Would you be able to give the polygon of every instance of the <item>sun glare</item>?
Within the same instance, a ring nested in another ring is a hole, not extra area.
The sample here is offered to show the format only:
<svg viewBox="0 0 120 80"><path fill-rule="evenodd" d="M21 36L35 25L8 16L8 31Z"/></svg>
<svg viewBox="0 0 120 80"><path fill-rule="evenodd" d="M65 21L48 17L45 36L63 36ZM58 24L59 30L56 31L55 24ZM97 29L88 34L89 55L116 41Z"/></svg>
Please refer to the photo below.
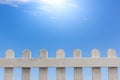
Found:
<svg viewBox="0 0 120 80"><path fill-rule="evenodd" d="M41 0L40 5L41 3L41 5L40 9L47 12L55 14L57 14L55 13L59 14L67 12L67 10L71 8L71 7L75 7L74 8L78 5L74 4L76 3L70 2L70 0L69 1L67 0Z"/></svg>
<svg viewBox="0 0 120 80"><path fill-rule="evenodd" d="M62 9L66 7L65 4L66 4L66 0L42 0L43 5L44 7L48 7L50 9L54 10L58 10Z"/></svg>
<svg viewBox="0 0 120 80"><path fill-rule="evenodd" d="M62 4L63 0L41 0L44 2L50 5L58 5Z"/></svg>

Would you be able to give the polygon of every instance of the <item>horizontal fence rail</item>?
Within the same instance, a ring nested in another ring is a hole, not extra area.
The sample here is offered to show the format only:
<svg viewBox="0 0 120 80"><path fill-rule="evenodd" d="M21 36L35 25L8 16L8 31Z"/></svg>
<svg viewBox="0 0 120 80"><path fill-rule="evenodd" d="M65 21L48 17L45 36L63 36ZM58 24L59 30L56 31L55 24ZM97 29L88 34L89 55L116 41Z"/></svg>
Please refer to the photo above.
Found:
<svg viewBox="0 0 120 80"><path fill-rule="evenodd" d="M12 50L8 50L7 49L5 58L0 58L0 67L5 69L4 72L4 80L13 80L13 72L14 68L19 67L17 68L22 68L22 80L30 80L30 68L36 67L39 68L39 80L48 80L48 68L51 67L55 67L56 69L56 80L65 80L65 69L66 67L70 67L74 68L74 80L83 80L82 68L85 67L91 67L92 69L92 80L101 80L101 67L108 67L108 79L111 80L118 80L118 72L117 68L120 67L120 58L117 58L116 53L117 52L113 49L109 49L107 53L107 57L102 58L101 56L100 58L100 54L99 50L95 49L94 48L91 52L91 58L82 58L82 54L81 50L77 49L73 51L73 58L65 58L65 52L61 49L59 49L56 53L56 58L48 58L48 54L47 50L41 50L40 53L40 58L31 58L31 51L29 50L24 50L23 53L22 58L16 59L18 58L14 58L14 51Z"/></svg>
<svg viewBox="0 0 120 80"><path fill-rule="evenodd" d="M114 59L115 58L111 59L107 58L109 59L104 58L92 59L87 58L83 59L75 59L69 58L71 59L0 59L0 67L120 67L120 58L116 59L118 58Z"/></svg>

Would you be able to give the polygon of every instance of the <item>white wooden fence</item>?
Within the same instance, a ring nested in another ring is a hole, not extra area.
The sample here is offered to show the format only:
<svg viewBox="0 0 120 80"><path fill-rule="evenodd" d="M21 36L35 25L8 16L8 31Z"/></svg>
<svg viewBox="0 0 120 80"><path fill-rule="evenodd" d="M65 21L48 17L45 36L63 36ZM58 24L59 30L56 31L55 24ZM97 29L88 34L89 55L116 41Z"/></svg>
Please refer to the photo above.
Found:
<svg viewBox="0 0 120 80"><path fill-rule="evenodd" d="M99 50L95 49L93 49L91 53L92 57L90 58L82 58L82 54L80 50L78 49L74 50L73 54L73 58L65 58L65 54L63 50L59 49L56 53L56 58L48 58L48 55L46 50L41 50L40 53L40 58L31 58L31 52L29 50L25 50L24 49L22 58L18 59L14 58L14 52L11 50L7 50L6 53L6 57L0 59L0 67L5 68L4 75L4 80L13 80L13 68L18 67L18 68L22 68L22 80L30 80L30 69L31 67L35 67L39 68L39 80L46 80L49 78L47 77L48 71L48 67L55 67L56 69L56 80L65 80L65 67L73 67L74 69L74 80L83 80L82 73L82 68L85 67L91 67L92 69L92 80L101 80L101 72L100 67L108 67L108 80L118 80L118 72L117 68L120 67L120 58L116 58L116 54L115 50L111 49L109 49L107 53L107 57L105 58L100 57L100 55Z"/></svg>

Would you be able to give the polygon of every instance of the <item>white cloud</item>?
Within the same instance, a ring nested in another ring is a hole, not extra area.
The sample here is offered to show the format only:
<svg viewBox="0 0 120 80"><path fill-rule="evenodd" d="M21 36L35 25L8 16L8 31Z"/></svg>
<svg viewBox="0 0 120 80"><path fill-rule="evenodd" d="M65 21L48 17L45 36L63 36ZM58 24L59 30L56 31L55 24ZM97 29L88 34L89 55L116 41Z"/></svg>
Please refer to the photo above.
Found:
<svg viewBox="0 0 120 80"><path fill-rule="evenodd" d="M50 13L51 11L50 7L46 6L42 6L37 8L40 10L42 10L46 12Z"/></svg>
<svg viewBox="0 0 120 80"><path fill-rule="evenodd" d="M61 11L61 12L68 9L73 8L78 8L78 5L74 2L70 0L43 0L39 1L39 2L41 6L38 8L40 9L47 12L50 12L59 11L57 12Z"/></svg>
<svg viewBox="0 0 120 80"><path fill-rule="evenodd" d="M58 12L58 13L61 12L67 11L68 9L73 8L78 8L78 6L74 1L70 0L0 0L0 4L9 5L15 7L19 7L21 3L22 4L27 4L25 3L35 4L38 6L34 7L36 6L31 7L33 6L29 6L33 9L29 10L31 9L27 10L27 12L32 12L30 13L36 16L38 13L38 15L42 13L39 12L43 11L41 12L46 12L50 14L54 13L55 11L55 13Z"/></svg>
<svg viewBox="0 0 120 80"><path fill-rule="evenodd" d="M0 4L11 5L9 6L18 7L19 5L20 4L27 3L31 0L0 0Z"/></svg>
<svg viewBox="0 0 120 80"><path fill-rule="evenodd" d="M36 3L42 5L41 7L47 6L50 7L54 6L55 7L63 7L61 6L68 7L74 7L74 8L78 6L77 4L72 2L68 0L0 0L0 4L5 4L10 5L15 7L20 5L19 4L31 3L29 2L34 3ZM44 9L46 9L45 7Z"/></svg>

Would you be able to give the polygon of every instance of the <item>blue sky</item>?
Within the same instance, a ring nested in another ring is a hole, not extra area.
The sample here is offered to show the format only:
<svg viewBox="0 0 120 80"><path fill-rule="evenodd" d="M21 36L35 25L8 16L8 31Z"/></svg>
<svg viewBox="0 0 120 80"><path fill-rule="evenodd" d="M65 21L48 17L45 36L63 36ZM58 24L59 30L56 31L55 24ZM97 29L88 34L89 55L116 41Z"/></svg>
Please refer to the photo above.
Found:
<svg viewBox="0 0 120 80"><path fill-rule="evenodd" d="M107 56L106 52L108 48L113 48L117 50L117 55L120 56L119 51L120 53L120 0L8 0L10 1L4 0L0 0L0 57L4 57L5 55L5 50L9 49L13 49L15 52L15 57L19 59L22 55L22 51L25 49L30 49L32 52L32 57L34 58L39 57L38 53L40 49L47 49L49 53L49 57L55 57L56 51L58 49L64 49L66 54L66 57L72 57L72 53L74 49L78 48L82 50L83 54L83 57L90 57L92 53L90 53L93 48L97 48L100 50L102 58ZM49 75L52 76L49 80L55 80L54 76L55 70L50 69L53 74ZM70 69L66 72L69 72L68 76L72 74L72 70ZM85 79L83 80L90 80L90 75L89 77L85 77ZM16 69L15 72L19 72L20 74L20 69ZM67 80L74 80L73 79L73 77L70 79L67 76ZM34 80L36 74L33 73L34 75L32 79ZM88 74L90 73L90 69L87 69ZM106 78L103 78L103 80L106 80ZM0 70L3 72L3 69ZM33 72L35 71L33 68ZM2 78L0 78L0 80L2 80ZM19 75L18 76L20 79Z"/></svg>

